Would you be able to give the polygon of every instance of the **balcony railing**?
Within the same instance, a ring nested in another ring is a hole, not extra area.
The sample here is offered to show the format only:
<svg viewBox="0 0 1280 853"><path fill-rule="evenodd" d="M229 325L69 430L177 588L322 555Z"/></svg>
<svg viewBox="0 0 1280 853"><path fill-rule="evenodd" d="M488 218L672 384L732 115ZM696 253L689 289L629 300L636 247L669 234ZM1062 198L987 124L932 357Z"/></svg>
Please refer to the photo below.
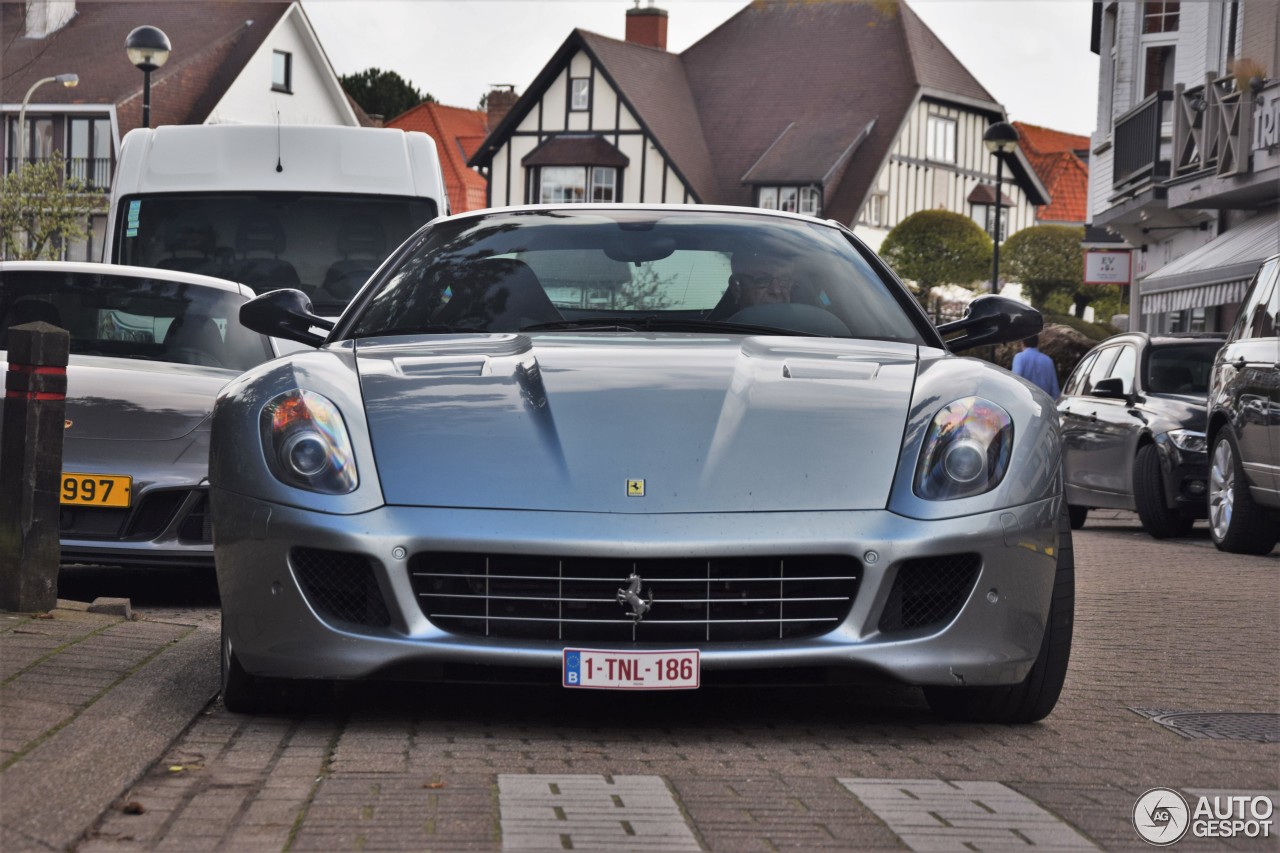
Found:
<svg viewBox="0 0 1280 853"><path fill-rule="evenodd" d="M1236 90L1233 77L1216 78L1210 73L1203 84L1189 89L1180 84L1174 89L1173 170L1175 177L1211 169L1219 176L1241 175L1249 172L1249 156L1252 132L1253 92L1247 87L1242 91Z"/></svg>
<svg viewBox="0 0 1280 853"><path fill-rule="evenodd" d="M1158 90L1115 121L1114 131L1113 188L1121 188L1162 179L1169 176L1169 160L1161 158L1162 136L1162 125L1165 118L1165 104L1172 100L1173 92Z"/></svg>
<svg viewBox="0 0 1280 853"><path fill-rule="evenodd" d="M66 158L65 177L73 179L77 179L83 182L88 189L107 191L111 187L111 158ZM18 158L11 156L4 159L4 170L6 174L14 172L18 164ZM27 156L25 162L32 163L40 162L46 158Z"/></svg>

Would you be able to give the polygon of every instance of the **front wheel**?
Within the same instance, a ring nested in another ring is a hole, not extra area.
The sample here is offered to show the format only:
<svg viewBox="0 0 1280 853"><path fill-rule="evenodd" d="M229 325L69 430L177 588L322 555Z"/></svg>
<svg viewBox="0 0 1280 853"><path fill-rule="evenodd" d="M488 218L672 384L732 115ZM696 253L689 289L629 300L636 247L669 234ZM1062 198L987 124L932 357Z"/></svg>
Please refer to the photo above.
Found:
<svg viewBox="0 0 1280 853"><path fill-rule="evenodd" d="M224 707L233 713L248 714L291 710L295 699L286 682L277 679L263 678L246 672L236 656L226 632L224 616L221 633L221 694Z"/></svg>
<svg viewBox="0 0 1280 853"><path fill-rule="evenodd" d="M1211 537L1219 550L1235 553L1261 555L1268 554L1277 541L1278 515L1257 504L1252 498L1240 459L1237 442L1230 427L1225 425L1215 436L1211 458L1209 480L1209 516Z"/></svg>
<svg viewBox="0 0 1280 853"><path fill-rule="evenodd" d="M1138 514L1143 527L1153 538L1160 539L1186 536L1193 527L1194 520L1174 508L1168 507L1165 498L1165 485L1158 448L1153 444L1146 444L1139 449L1135 462L1133 478L1134 499Z"/></svg>
<svg viewBox="0 0 1280 853"><path fill-rule="evenodd" d="M1068 511L1070 526L1071 530L1079 530L1085 525L1089 510L1089 508L1084 506L1068 505Z"/></svg>
<svg viewBox="0 0 1280 853"><path fill-rule="evenodd" d="M1044 719L1055 707L1065 680L1072 640L1074 615L1074 561L1070 520L1065 507L1059 518L1057 564L1050 608L1039 653L1025 679L1017 685L996 687L924 687L925 697L931 709L940 716L953 720L988 723L1029 723Z"/></svg>

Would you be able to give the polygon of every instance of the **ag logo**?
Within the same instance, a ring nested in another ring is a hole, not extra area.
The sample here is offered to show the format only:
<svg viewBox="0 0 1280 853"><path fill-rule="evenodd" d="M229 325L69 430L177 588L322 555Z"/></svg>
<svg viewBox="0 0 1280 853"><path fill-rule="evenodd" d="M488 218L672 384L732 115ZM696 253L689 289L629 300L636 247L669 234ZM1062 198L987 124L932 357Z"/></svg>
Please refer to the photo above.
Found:
<svg viewBox="0 0 1280 853"><path fill-rule="evenodd" d="M1153 788L1144 793L1136 802L1133 813L1133 824L1140 836L1149 843L1158 846L1168 846L1178 841L1186 834L1189 824L1190 813L1186 800L1176 791L1166 788Z"/></svg>

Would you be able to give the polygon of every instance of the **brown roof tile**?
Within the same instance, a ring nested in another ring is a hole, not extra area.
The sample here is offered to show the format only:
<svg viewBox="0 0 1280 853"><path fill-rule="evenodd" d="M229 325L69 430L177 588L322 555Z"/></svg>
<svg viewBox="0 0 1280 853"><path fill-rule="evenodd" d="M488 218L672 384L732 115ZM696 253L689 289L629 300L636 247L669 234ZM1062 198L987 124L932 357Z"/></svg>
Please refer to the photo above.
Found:
<svg viewBox="0 0 1280 853"><path fill-rule="evenodd" d="M152 125L202 122L251 55L289 7L289 0L260 0L256 2L80 2L73 17L64 27L41 39L25 37L25 2L0 3L0 30L4 39L3 63L0 67L0 102L19 103L32 83L44 77L70 72L78 73L81 82L74 89L45 85L33 99L46 104L118 104L121 135L140 124L143 76L125 57L124 41L134 27L147 23L164 31L174 47L168 62L152 75Z"/></svg>
<svg viewBox="0 0 1280 853"><path fill-rule="evenodd" d="M1036 218L1041 222L1084 223L1087 218L1088 202L1088 165L1074 152L1089 149L1089 137L1045 128L1020 122L1013 122L1019 133L1019 147L1050 194L1050 203L1037 209Z"/></svg>
<svg viewBox="0 0 1280 853"><path fill-rule="evenodd" d="M625 168L631 161L615 147L598 134L563 133L547 139L522 159L522 165L529 166L592 165Z"/></svg>
<svg viewBox="0 0 1280 853"><path fill-rule="evenodd" d="M436 142L451 208L454 213L480 209L486 206L487 182L483 176L467 166L467 160L485 134L486 124L486 112L444 105L425 101L387 122L385 126L428 133Z"/></svg>

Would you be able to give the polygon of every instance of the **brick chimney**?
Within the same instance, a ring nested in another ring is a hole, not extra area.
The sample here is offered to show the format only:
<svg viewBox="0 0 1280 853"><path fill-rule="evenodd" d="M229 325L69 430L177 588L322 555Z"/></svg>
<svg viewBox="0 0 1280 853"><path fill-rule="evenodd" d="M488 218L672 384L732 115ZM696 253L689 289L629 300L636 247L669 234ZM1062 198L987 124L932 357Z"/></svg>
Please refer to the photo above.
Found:
<svg viewBox="0 0 1280 853"><path fill-rule="evenodd" d="M626 11L626 41L665 50L667 45L667 36L668 14L666 10L655 7L652 0L648 0L648 5L642 7L639 0L635 0L636 6Z"/></svg>
<svg viewBox="0 0 1280 853"><path fill-rule="evenodd" d="M498 126L520 97L514 91L514 86L510 84L494 84L488 94L485 103L487 112L486 125L486 131L491 132Z"/></svg>

